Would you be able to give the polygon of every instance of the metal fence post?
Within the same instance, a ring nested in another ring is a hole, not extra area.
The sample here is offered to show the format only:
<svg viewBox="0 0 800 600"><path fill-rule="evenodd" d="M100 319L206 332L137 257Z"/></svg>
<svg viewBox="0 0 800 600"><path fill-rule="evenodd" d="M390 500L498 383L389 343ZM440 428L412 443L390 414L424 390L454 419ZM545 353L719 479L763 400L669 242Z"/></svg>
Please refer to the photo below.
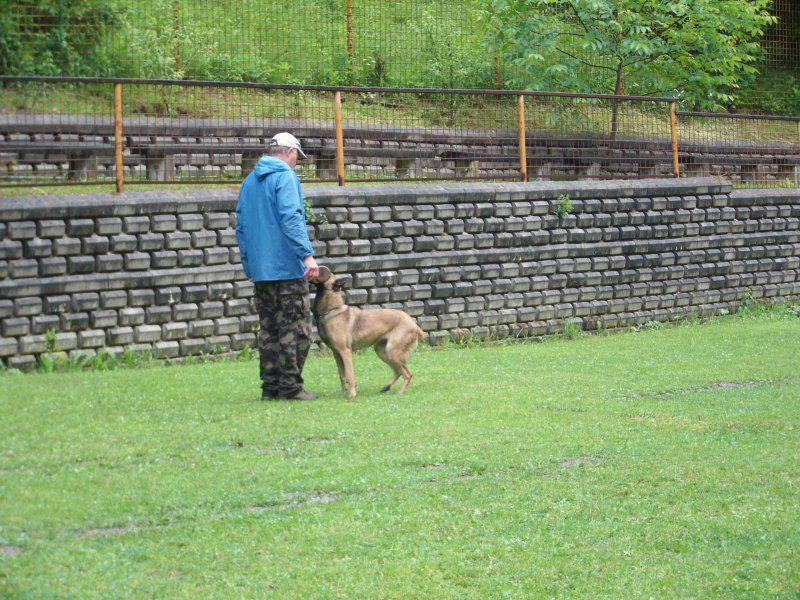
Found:
<svg viewBox="0 0 800 600"><path fill-rule="evenodd" d="M122 118L122 85L119 83L114 83L114 114L115 136L115 141L116 193L123 193L123 141Z"/></svg>
<svg viewBox="0 0 800 600"><path fill-rule="evenodd" d="M348 58L348 69L350 77L350 84L354 85L353 51L353 5L353 0L347 0L347 40L346 42Z"/></svg>
<svg viewBox="0 0 800 600"><path fill-rule="evenodd" d="M520 170L521 182L528 182L527 168L526 149L525 112L524 96L519 94L518 99L518 138L519 150Z"/></svg>
<svg viewBox="0 0 800 600"><path fill-rule="evenodd" d="M341 103L341 95L340 91L334 91L334 108L335 130L335 140L336 144L335 149L337 178L339 186L345 186L345 173L344 162L343 137Z"/></svg>
<svg viewBox="0 0 800 600"><path fill-rule="evenodd" d="M179 42L180 18L180 11L179 0L173 0L173 4L172 8L173 12L173 25L174 49L173 47L175 66L175 71L180 71L181 67L180 40Z"/></svg>
<svg viewBox="0 0 800 600"><path fill-rule="evenodd" d="M673 161L673 170L675 177L680 177L679 157L678 150L677 119L676 106L676 102L672 101L669 105L670 119L670 125Z"/></svg>
<svg viewBox="0 0 800 600"><path fill-rule="evenodd" d="M795 165L793 170L794 174L794 185L800 185L800 165ZM798 151L800 154L800 121L797 121L797 137Z"/></svg>

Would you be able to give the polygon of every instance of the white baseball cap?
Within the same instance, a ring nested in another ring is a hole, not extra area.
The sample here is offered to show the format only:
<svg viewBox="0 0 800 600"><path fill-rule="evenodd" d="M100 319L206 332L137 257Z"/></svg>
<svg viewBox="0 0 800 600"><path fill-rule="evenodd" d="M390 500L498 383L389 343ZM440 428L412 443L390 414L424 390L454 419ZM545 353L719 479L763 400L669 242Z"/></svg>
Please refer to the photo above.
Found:
<svg viewBox="0 0 800 600"><path fill-rule="evenodd" d="M280 146L294 149L298 151L299 158L304 159L308 158L301 148L299 140L291 134L287 132L281 132L272 137L269 142L269 146Z"/></svg>

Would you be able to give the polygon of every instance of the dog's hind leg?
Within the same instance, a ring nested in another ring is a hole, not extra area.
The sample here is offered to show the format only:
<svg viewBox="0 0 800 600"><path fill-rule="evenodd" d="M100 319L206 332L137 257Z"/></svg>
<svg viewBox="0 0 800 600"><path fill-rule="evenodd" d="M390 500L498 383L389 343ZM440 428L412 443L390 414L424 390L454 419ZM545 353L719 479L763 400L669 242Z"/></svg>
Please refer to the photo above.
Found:
<svg viewBox="0 0 800 600"><path fill-rule="evenodd" d="M381 393L387 392L401 376L401 370L392 362L387 353L386 349L387 345L385 341L383 341L376 344L375 349L377 354L392 370L394 374L394 378L387 384L380 389Z"/></svg>
<svg viewBox="0 0 800 600"><path fill-rule="evenodd" d="M408 356L413 348L416 344L416 337L411 341L387 345L386 353L387 357L386 362L391 365L396 376L392 384L402 375L404 380L400 388L397 393L402 394L408 386L413 376L406 364Z"/></svg>
<svg viewBox="0 0 800 600"><path fill-rule="evenodd" d="M413 375L410 371L405 364L400 366L404 380L400 388L397 393L401 394L405 391L413 376Z"/></svg>

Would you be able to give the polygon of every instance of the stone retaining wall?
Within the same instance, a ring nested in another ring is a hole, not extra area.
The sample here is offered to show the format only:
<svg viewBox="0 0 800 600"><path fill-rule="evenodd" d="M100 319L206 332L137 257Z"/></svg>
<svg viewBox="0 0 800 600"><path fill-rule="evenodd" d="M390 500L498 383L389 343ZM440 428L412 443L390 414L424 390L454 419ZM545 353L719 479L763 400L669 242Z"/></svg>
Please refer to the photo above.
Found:
<svg viewBox="0 0 800 600"><path fill-rule="evenodd" d="M332 187L306 187L313 213L327 222L309 225L319 262L353 277L347 300L353 305L380 305L405 309L416 318L433 342L455 336L535 336L557 333L570 322L590 330L669 320L691 313L706 316L734 308L746 297L790 300L800 295L800 190L731 190L731 185L710 179L554 183ZM167 357L240 350L255 343L258 324L252 301L253 286L242 276L234 230L235 190L198 191L17 198L0 205L0 357L7 367L32 369L54 331L54 349L65 352L145 350ZM566 194L574 207L569 215L554 214Z"/></svg>

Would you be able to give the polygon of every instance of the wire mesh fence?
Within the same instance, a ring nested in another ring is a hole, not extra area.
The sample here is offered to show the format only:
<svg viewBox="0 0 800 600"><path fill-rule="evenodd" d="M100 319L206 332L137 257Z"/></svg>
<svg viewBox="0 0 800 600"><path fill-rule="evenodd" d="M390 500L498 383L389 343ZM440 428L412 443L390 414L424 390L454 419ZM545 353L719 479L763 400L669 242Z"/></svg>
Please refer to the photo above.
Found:
<svg viewBox="0 0 800 600"><path fill-rule="evenodd" d="M745 186L800 186L800 118L677 112L672 99L531 92L368 88L219 83L0 77L0 186L121 182L182 183L239 182L262 154L268 140L278 131L290 131L300 138L310 158L298 167L298 175L307 182L331 182L441 180L504 180L665 177L679 175L721 175Z"/></svg>
<svg viewBox="0 0 800 600"><path fill-rule="evenodd" d="M493 89L512 86L538 89L530 75L496 43L491 24L489 5L485 0L225 0L132 0L6 0L0 13L0 75L44 75L232 81L310 85ZM765 29L758 65L763 74L756 79L745 77L735 83L743 89L739 105L780 114L798 114L800 82L800 9L796 0L774 0L771 11L779 20ZM556 87L571 77L557 76L544 90L612 92L613 87L600 89L591 84L607 70L607 66L584 72L582 87ZM564 50L581 58L579 64L601 62L589 46L578 41ZM570 2L529 9L554 12L560 21L571 23ZM626 88L625 93L656 93L641 81L639 89ZM561 39L580 39L567 30ZM777 96L793 97L779 102Z"/></svg>
<svg viewBox="0 0 800 600"><path fill-rule="evenodd" d="M93 0L41 2L32 0L9 0L4 8L5 25L0 32L18 52L9 55L3 73L21 75L104 76L164 79L192 79L305 84L442 87L490 87L495 65L482 46L484 35L479 18L480 2L473 0L293 0L223 0L215 3L204 0Z"/></svg>
<svg viewBox="0 0 800 600"><path fill-rule="evenodd" d="M792 66L796 68L800 65L800 3L795 0L775 0L772 13L777 17L778 21L775 25L766 29L763 43L764 53L764 63L767 68Z"/></svg>
<svg viewBox="0 0 800 600"><path fill-rule="evenodd" d="M686 174L702 176L722 176L741 186L762 187L800 187L800 118L747 115L716 114L693 112L679 112L678 116L681 122L679 149Z"/></svg>
<svg viewBox="0 0 800 600"><path fill-rule="evenodd" d="M670 102L665 99L537 95L525 101L528 163L529 178L548 179L615 178L633 178L675 176L675 162L670 115Z"/></svg>

